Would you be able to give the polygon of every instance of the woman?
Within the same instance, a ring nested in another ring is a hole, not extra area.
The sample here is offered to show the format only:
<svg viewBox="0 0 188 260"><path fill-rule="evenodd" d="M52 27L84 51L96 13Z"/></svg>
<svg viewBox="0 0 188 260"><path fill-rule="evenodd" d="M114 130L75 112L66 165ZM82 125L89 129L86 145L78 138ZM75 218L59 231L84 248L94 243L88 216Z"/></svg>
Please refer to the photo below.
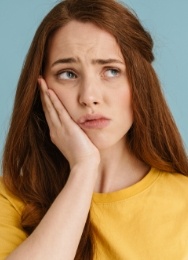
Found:
<svg viewBox="0 0 188 260"><path fill-rule="evenodd" d="M18 85L12 119L3 157L3 174L0 203L2 210L0 214L1 246L0 253L1 259L70 259L187 259L188 211L188 161L180 136L161 92L159 82L151 64L154 58L152 51L153 43L149 33L145 31L135 16L123 6L112 0L67 0L61 2L46 16L36 32L25 62Z"/></svg>

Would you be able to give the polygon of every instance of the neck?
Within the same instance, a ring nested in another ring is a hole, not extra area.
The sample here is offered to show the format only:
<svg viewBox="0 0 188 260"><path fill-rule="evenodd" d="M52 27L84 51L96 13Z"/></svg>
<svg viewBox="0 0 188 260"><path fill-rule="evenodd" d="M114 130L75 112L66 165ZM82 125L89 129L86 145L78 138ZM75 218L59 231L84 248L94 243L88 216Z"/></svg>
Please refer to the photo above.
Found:
<svg viewBox="0 0 188 260"><path fill-rule="evenodd" d="M100 151L101 159L99 170L99 176L97 180L95 188L95 192L104 193L113 192L130 186L141 180L149 171L149 167L144 163L139 160L130 152L125 143L121 143L114 146Z"/></svg>

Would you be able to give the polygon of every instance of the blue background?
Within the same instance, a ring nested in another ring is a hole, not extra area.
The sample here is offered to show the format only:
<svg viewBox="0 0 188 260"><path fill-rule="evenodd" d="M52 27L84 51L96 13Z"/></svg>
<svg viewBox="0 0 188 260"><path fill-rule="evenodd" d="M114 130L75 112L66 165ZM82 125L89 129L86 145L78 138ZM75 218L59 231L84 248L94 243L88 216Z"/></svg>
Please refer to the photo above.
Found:
<svg viewBox="0 0 188 260"><path fill-rule="evenodd" d="M187 12L188 8L188 0L125 0L124 2L135 11L143 24L150 32L155 42L155 52L156 60L154 64L162 84L165 95L188 151L188 59L188 16ZM2 151L11 113L17 82L24 59L35 31L43 17L58 1L52 0L0 0L0 156Z"/></svg>

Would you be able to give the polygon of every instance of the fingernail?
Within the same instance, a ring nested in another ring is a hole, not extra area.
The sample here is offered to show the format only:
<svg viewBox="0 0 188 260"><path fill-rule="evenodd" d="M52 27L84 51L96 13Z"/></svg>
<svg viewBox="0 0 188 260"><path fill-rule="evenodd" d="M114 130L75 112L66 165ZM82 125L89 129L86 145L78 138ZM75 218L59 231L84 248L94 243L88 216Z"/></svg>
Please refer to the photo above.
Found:
<svg viewBox="0 0 188 260"><path fill-rule="evenodd" d="M41 78L39 76L38 80L37 80L39 85L41 85Z"/></svg>
<svg viewBox="0 0 188 260"><path fill-rule="evenodd" d="M48 96L49 98L50 96L50 95L49 91L46 91L46 93Z"/></svg>

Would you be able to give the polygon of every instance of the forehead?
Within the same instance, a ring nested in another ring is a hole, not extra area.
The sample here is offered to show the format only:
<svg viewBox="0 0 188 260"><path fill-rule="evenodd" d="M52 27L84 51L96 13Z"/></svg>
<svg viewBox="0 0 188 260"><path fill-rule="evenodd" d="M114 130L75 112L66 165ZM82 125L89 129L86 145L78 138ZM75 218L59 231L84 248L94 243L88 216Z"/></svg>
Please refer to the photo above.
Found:
<svg viewBox="0 0 188 260"><path fill-rule="evenodd" d="M123 57L121 53L120 49L114 36L106 31L101 29L95 25L89 22L85 23L76 21L71 21L66 25L57 30L51 38L48 45L48 57L50 60L56 58L60 55L65 56L85 55L96 56L96 55L100 57L92 57L94 58L101 58L101 54L104 58L108 58L108 56L113 56L117 57L123 61Z"/></svg>

